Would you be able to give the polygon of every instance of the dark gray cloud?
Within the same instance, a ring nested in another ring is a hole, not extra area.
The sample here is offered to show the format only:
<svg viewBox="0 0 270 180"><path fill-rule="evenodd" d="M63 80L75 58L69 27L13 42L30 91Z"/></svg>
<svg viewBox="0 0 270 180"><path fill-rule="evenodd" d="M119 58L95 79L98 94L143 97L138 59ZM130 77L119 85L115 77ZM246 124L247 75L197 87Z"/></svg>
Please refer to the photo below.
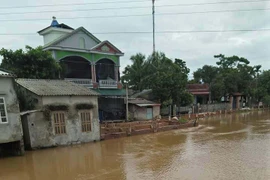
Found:
<svg viewBox="0 0 270 180"><path fill-rule="evenodd" d="M222 53L228 56L233 55L237 55L245 57L250 60L252 65L259 64L263 65L263 69L269 69L270 65L268 58L270 54L269 48L270 36L270 30L263 32L244 32L222 33L191 33L181 34L177 33L169 34L157 34L156 39L157 50L164 52L171 58L181 58L186 61L189 68L193 71L205 64L215 64L216 60L212 56ZM50 24L52 15L58 17L58 21L63 22L75 28L83 26L91 32L100 32L151 31L152 27L151 16L145 17L113 18L117 15L140 14L151 14L151 1L148 2L144 3L114 4L107 4L80 6L50 7L14 9L1 9L1 13L8 12L38 11L45 10L66 10L114 7L141 6L150 6L147 9L112 10L79 12L61 13L63 12L0 16L0 19L8 19L47 18L47 21L13 22L1 22L0 33L34 33ZM156 27L157 31L173 30L220 30L245 29L257 29L270 28L270 11L252 11L251 12L213 13L163 16L159 15L156 16ZM132 55L139 52L149 55L152 51L152 34L101 34L96 36L102 40L109 40L122 50L125 54L121 61L122 71L126 65L130 64L129 58ZM270 8L270 3L266 1L265 2L228 4L197 6L180 6L161 8L157 8L157 13L164 13L195 12L202 11L247 9ZM37 46L42 44L42 37L37 36L1 36L0 41L0 47L15 49L22 48L26 45ZM86 1L80 0L75 1L71 0L42 0L38 1L32 0L24 1L18 0L1 2L1 6L14 6L71 3L96 2L102 2L99 0ZM157 0L157 5L212 2L225 1L223 0L191 0L187 1L167 0ZM111 16L111 18L101 19L73 19L65 20L60 18L69 17L77 17L80 16Z"/></svg>

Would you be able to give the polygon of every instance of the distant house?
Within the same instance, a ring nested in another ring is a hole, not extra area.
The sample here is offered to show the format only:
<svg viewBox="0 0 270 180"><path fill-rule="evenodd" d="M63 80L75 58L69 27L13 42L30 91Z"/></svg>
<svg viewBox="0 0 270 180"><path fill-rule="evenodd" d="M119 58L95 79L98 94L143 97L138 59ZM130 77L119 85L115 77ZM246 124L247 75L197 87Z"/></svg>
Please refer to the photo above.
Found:
<svg viewBox="0 0 270 180"><path fill-rule="evenodd" d="M0 154L5 154L8 152L7 151L17 155L18 154L22 155L24 153L23 138L23 134L20 116L20 112L19 105L17 98L17 97L14 86L14 78L12 74L3 70L0 69Z"/></svg>
<svg viewBox="0 0 270 180"><path fill-rule="evenodd" d="M125 119L125 110L124 101L125 91L122 90L122 85L120 81L120 74L119 70L120 66L120 57L125 54L120 50L117 47L107 40L102 41L100 40L83 27L75 29L63 23L59 23L54 16L51 25L37 32L43 37L44 41L43 49L52 53L53 58L63 66L65 70L61 76L61 78L84 86L90 89L94 89L100 93L99 100L99 111L101 120L112 120L120 118ZM123 117L116 115L117 114L124 114Z"/></svg>
<svg viewBox="0 0 270 180"><path fill-rule="evenodd" d="M71 82L60 80L45 80L23 79L17 79L18 88L23 96L26 97L24 102L31 105L30 111L21 112L24 135L24 140L26 148L33 149L64 145L83 143L100 140L100 130L98 114L98 93L89 89Z"/></svg>
<svg viewBox="0 0 270 180"><path fill-rule="evenodd" d="M238 93L234 93L230 94L229 98L230 104L232 109L238 109L242 108L248 104L245 103L248 103L248 100L244 94L237 92Z"/></svg>
<svg viewBox="0 0 270 180"><path fill-rule="evenodd" d="M188 84L187 87L188 92L189 92L194 96L194 100L193 104L207 104L209 100L210 91L209 89L209 85L207 84Z"/></svg>
<svg viewBox="0 0 270 180"><path fill-rule="evenodd" d="M128 105L130 116L135 120L151 120L160 115L160 108L161 104L160 104L150 101L143 99L131 99L128 101L129 107Z"/></svg>

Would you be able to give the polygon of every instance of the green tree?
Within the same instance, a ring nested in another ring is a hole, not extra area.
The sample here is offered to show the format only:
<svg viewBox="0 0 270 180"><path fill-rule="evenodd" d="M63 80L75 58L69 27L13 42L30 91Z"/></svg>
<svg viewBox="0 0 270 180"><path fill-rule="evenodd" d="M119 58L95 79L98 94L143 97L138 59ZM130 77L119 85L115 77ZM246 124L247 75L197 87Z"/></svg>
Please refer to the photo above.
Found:
<svg viewBox="0 0 270 180"><path fill-rule="evenodd" d="M121 78L122 82L124 83L128 83L129 87L134 90L138 91L142 91L144 88L144 81L146 74L145 67L146 69L145 63L146 59L144 55L140 53L137 54L131 57L130 60L132 61L132 65L128 65L123 72L124 75Z"/></svg>
<svg viewBox="0 0 270 180"><path fill-rule="evenodd" d="M224 55L220 54L213 57L220 59L219 60L216 64L218 65L220 76L222 77L223 81L223 90L224 95L229 94L236 92L239 92L244 94L247 96L251 96L252 94L253 85L253 81L256 75L260 70L261 66L260 65L254 66L249 66L250 62L245 58L236 56L227 57Z"/></svg>
<svg viewBox="0 0 270 180"><path fill-rule="evenodd" d="M13 72L18 77L22 78L45 79L54 79L58 78L59 72L60 74L61 69L60 65L53 59L51 53L47 51L43 51L41 46L37 47L38 48L33 48L29 46L26 46L26 50L24 51L21 49L13 51L13 50L2 49L0 50L0 54L3 58L2 62L0 67L8 70Z"/></svg>
<svg viewBox="0 0 270 180"><path fill-rule="evenodd" d="M158 53L152 54L146 61L144 55L140 54L131 57L133 64L126 67L124 73L122 80L128 82L130 87L135 90L152 89L153 94L156 99L163 104L181 104L181 102L187 103L191 98L186 98L187 94L190 95L186 92L186 85L188 80L188 76L189 70L186 66L186 64L182 59L177 59L173 62L171 59L167 58L165 54L156 52Z"/></svg>
<svg viewBox="0 0 270 180"><path fill-rule="evenodd" d="M250 62L246 58L235 56L227 57L222 54L217 55L213 56L219 60L216 62L217 66L212 66L206 65L194 72L193 74L195 82L199 83L201 82L210 84L211 95L213 99L218 100L223 96L237 92L243 93L248 96L254 96L255 91L254 90L254 80L259 72L261 67L262 66L249 66Z"/></svg>
<svg viewBox="0 0 270 180"><path fill-rule="evenodd" d="M194 78L195 82L199 83L201 82L205 83L210 84L213 82L216 77L218 73L218 68L214 66L208 65L204 65L203 67L198 69L198 70L193 73Z"/></svg>
<svg viewBox="0 0 270 180"><path fill-rule="evenodd" d="M256 81L256 90L255 94L256 94L257 101L260 101L264 99L264 101L268 100L269 98L266 96L270 96L270 70L266 70L268 71L264 71L259 75L257 80Z"/></svg>

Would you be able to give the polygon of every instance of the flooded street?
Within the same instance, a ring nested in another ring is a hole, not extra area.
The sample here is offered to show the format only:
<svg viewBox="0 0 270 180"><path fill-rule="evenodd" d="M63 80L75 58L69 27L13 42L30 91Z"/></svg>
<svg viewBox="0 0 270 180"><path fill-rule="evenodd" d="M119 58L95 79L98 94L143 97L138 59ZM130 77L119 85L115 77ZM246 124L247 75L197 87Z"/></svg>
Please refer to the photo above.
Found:
<svg viewBox="0 0 270 180"><path fill-rule="evenodd" d="M199 127L181 130L170 131L153 134L137 136L69 147L65 147L49 149L39 151L27 152L24 157L13 157L0 159L0 180L7 180L87 180L150 180L201 179L205 180L214 179L226 179L230 180L251 179L270 179L270 112L249 112L247 113L217 116L200 121Z"/></svg>

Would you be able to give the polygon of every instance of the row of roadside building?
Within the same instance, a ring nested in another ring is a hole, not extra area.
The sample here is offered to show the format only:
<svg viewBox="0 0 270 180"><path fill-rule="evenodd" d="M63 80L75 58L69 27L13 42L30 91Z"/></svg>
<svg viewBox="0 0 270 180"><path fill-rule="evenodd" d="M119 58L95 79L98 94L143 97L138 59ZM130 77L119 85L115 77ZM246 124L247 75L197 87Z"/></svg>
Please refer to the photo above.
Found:
<svg viewBox="0 0 270 180"><path fill-rule="evenodd" d="M35 149L91 142L100 140L100 122L108 120L122 120L126 118L126 107L125 102L126 92L122 87L119 70L120 64L120 57L124 55L117 47L107 40L101 41L83 27L75 29L63 23L59 23L54 16L51 24L37 33L43 37L44 44L43 50L51 52L53 58L65 68L65 72L59 75L59 80L29 79L22 79L4 69L0 69L0 152L12 150L12 153L23 154L25 149ZM141 120L152 119L159 114L159 108L160 104L137 98L129 100L130 110L139 112L134 116Z"/></svg>
<svg viewBox="0 0 270 180"><path fill-rule="evenodd" d="M122 87L120 80L120 57L125 54L115 46L109 40L101 41L83 27L75 29L63 23L59 23L54 16L51 24L37 33L43 37L44 44L43 50L51 52L53 58L65 68L65 72L59 75L59 80L29 79L23 79L5 70L0 70L0 152L11 149L18 154L23 154L25 149L35 149L91 142L100 140L100 122L111 120L121 120L126 119L126 106L125 102L126 92ZM131 99L129 99L129 114L135 120L151 120L160 115L160 104L151 101L151 98L144 98L144 92L133 94ZM209 97L209 87L206 85L195 85L187 88L194 96L194 104L207 102ZM239 102L238 98L235 102ZM145 92L152 92L148 90Z"/></svg>

